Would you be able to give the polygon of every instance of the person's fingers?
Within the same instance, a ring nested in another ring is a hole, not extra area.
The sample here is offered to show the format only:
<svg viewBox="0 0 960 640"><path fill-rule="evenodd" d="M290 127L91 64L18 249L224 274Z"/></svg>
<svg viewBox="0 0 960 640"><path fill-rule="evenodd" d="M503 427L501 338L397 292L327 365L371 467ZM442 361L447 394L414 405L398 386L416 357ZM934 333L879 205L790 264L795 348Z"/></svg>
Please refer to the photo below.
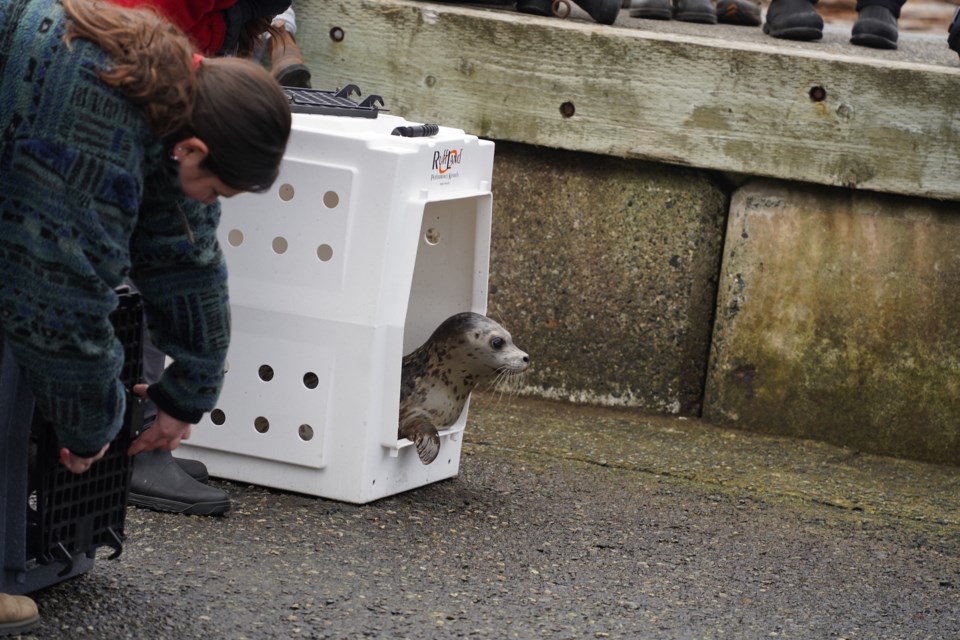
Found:
<svg viewBox="0 0 960 640"><path fill-rule="evenodd" d="M95 456L88 458L84 458L76 456L66 448L61 448L59 452L59 462L74 474L80 474L86 472L91 467L93 463L103 458L109 448L109 443L102 447L100 451Z"/></svg>
<svg viewBox="0 0 960 640"><path fill-rule="evenodd" d="M188 425L185 429L177 433L171 434L165 434L156 426L143 432L131 445L128 450L128 455L135 455L142 452L157 449L161 449L169 451L175 450L180 444L181 440L189 438L192 431L192 426Z"/></svg>
<svg viewBox="0 0 960 640"><path fill-rule="evenodd" d="M133 393L138 396L142 398L147 398L147 393L148 385L143 383L139 384L135 384L132 389Z"/></svg>
<svg viewBox="0 0 960 640"><path fill-rule="evenodd" d="M136 455L142 452L150 450L148 447L148 443L144 440L143 433L139 437L134 440L128 448L127 453L131 456Z"/></svg>

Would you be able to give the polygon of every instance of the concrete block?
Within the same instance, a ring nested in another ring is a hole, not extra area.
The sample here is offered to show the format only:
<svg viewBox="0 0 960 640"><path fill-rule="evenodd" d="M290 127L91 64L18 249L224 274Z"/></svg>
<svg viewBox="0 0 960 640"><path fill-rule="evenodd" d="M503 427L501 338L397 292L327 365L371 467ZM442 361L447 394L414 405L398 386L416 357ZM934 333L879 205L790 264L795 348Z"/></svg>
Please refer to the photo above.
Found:
<svg viewBox="0 0 960 640"><path fill-rule="evenodd" d="M493 180L494 208L489 285L488 314L503 321L521 347L530 352L533 364L524 393L572 401L641 408L662 413L698 414L700 408L716 292L716 283L728 198L722 185L709 173L636 161L498 142Z"/></svg>
<svg viewBox="0 0 960 640"><path fill-rule="evenodd" d="M736 191L732 198L723 259L714 338L703 417L747 429L817 439L872 452L939 462L960 462L960 204L780 182L755 181Z"/></svg>

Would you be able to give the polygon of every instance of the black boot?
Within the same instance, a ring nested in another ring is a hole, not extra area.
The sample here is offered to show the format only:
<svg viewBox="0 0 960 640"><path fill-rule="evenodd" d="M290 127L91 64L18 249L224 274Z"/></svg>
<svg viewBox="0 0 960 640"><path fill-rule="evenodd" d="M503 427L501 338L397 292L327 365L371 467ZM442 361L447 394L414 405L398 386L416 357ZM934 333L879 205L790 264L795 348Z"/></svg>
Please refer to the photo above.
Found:
<svg viewBox="0 0 960 640"><path fill-rule="evenodd" d="M777 38L796 40L817 40L822 39L823 21L814 8L815 1L805 0L771 0L763 27L763 32Z"/></svg>
<svg viewBox="0 0 960 640"><path fill-rule="evenodd" d="M960 8L959 6L954 15L948 30L948 45L950 49L960 54Z"/></svg>
<svg viewBox="0 0 960 640"><path fill-rule="evenodd" d="M175 457L177 463L183 471L199 482L206 484L209 480L209 474L206 467L202 462L194 460Z"/></svg>
<svg viewBox="0 0 960 640"><path fill-rule="evenodd" d="M674 8L674 13L673 17L677 20L703 24L717 24L717 12L713 0L676 0Z"/></svg>
<svg viewBox="0 0 960 640"><path fill-rule="evenodd" d="M622 0L574 0L574 2L584 10L597 22L603 24L612 24L616 21L622 4Z"/></svg>
<svg viewBox="0 0 960 640"><path fill-rule="evenodd" d="M159 449L138 454L134 460L129 497L129 504L159 511L197 515L222 515L229 511L231 504L229 497L224 491L197 481L182 469L170 452Z"/></svg>
<svg viewBox="0 0 960 640"><path fill-rule="evenodd" d="M859 10L857 20L853 26L852 31L851 44L882 49L897 49L898 34L897 19L887 7L876 5L868 5Z"/></svg>
<svg viewBox="0 0 960 640"><path fill-rule="evenodd" d="M524 13L542 16L553 16L553 0L519 0L517 3L517 11Z"/></svg>

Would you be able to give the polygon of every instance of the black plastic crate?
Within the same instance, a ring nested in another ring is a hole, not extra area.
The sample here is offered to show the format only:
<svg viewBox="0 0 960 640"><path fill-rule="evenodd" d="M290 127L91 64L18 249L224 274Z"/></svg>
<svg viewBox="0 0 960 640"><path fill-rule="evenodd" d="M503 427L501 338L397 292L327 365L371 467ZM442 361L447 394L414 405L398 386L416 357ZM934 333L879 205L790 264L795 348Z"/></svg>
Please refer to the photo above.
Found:
<svg viewBox="0 0 960 640"><path fill-rule="evenodd" d="M8 350L4 348L0 371L0 456L6 462L0 482L0 507L4 507L6 522L1 527L3 571L0 581L0 593L28 593L91 570L98 548L108 547L113 550L112 559L121 554L126 506L133 460L125 454L129 444L138 435L143 423L143 402L128 392L124 424L104 457L83 474L75 475L58 463L59 448L53 428L33 409L33 400ZM119 307L111 316L115 331L125 350L125 362L120 378L128 389L141 380L142 363L143 317L139 294L121 289Z"/></svg>

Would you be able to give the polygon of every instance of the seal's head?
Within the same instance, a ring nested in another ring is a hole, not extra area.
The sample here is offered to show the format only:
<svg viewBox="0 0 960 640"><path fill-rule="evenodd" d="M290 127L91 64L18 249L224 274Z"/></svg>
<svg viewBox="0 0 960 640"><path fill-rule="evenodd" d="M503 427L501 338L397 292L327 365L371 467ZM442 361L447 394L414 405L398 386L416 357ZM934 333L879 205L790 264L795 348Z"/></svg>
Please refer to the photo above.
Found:
<svg viewBox="0 0 960 640"><path fill-rule="evenodd" d="M402 364L399 438L406 437L415 443L422 461L429 465L439 452L440 439L437 430L453 425L461 414L467 399L476 385L481 383L518 382L522 374L530 365L529 355L514 345L511 335L497 322L483 315L471 312L462 312L447 318L421 347L405 357Z"/></svg>
<svg viewBox="0 0 960 640"><path fill-rule="evenodd" d="M481 314L470 312L463 312L450 317L437 328L425 345L430 345L435 359L454 372L458 372L475 377L474 384L499 375L524 372L529 366L530 362L528 354L515 346L510 333L495 321Z"/></svg>

